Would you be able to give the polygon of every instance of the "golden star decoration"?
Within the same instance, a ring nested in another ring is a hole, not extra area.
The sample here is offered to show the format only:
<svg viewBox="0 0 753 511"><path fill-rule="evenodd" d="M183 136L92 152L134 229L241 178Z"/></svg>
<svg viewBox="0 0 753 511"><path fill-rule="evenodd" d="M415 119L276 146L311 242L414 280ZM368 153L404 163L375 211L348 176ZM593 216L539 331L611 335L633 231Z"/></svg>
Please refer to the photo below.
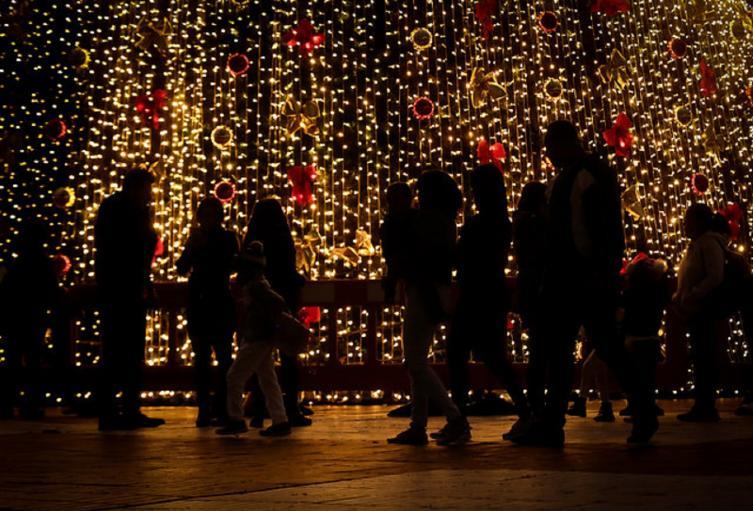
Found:
<svg viewBox="0 0 753 511"><path fill-rule="evenodd" d="M507 91L505 87L496 80L496 71L491 71L487 73L483 67L480 66L473 69L469 85L471 96L471 101L474 108L480 108L485 105L488 98L496 101L501 99L506 95Z"/></svg>
<svg viewBox="0 0 753 511"><path fill-rule="evenodd" d="M616 86L618 90L624 89L628 84L630 80L630 75L627 61L623 54L618 50L614 49L611 54L608 63L599 67L599 75L604 83Z"/></svg>
<svg viewBox="0 0 753 511"><path fill-rule="evenodd" d="M166 17L156 21L144 16L138 23L136 29L136 34L141 38L134 44L139 48L145 51L150 51L153 45L161 55L165 55L168 50L168 40L173 31L172 26Z"/></svg>
<svg viewBox="0 0 753 511"><path fill-rule="evenodd" d="M318 137L319 133L318 120L320 116L320 110L318 104L315 100L311 100L307 101L302 104L292 96L288 96L282 108L282 114L287 118L286 127L286 132L289 137L301 130L307 135L313 137Z"/></svg>

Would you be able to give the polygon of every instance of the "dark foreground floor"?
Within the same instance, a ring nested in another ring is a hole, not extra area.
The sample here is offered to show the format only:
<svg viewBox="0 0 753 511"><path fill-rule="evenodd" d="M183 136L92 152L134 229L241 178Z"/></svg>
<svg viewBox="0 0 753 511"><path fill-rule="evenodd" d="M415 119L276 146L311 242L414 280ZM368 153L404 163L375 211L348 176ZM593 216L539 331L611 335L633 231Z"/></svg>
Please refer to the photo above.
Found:
<svg viewBox="0 0 753 511"><path fill-rule="evenodd" d="M522 448L500 441L500 433L511 425L512 418L473 418L474 443L462 448L416 448L389 446L383 440L406 424L403 420L386 418L387 407L317 407L314 426L285 439L264 439L253 433L240 438L218 438L210 431L193 428L194 408L149 409L148 413L165 417L169 424L156 430L122 433L98 434L94 419L75 419L53 415L43 423L0 422L0 510L95 510L116 509L188 511L272 509L338 510L343 509L657 509L753 509L753 420L731 416L735 401L722 402L723 421L715 425L678 424L675 417L688 403L663 401L668 413L652 449L629 449L624 442L629 426L623 423L598 424L589 419L572 419L567 425L567 446L562 450Z"/></svg>

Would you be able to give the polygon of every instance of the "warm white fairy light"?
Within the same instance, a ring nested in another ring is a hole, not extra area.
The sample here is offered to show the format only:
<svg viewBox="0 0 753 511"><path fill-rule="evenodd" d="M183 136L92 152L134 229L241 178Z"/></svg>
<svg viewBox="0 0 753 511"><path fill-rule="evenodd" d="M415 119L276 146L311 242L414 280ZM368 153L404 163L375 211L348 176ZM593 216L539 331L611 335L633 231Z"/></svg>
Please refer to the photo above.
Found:
<svg viewBox="0 0 753 511"><path fill-rule="evenodd" d="M72 1L55 2L23 24L24 36L17 36L12 17L2 18L11 53L20 60L36 58L57 85L42 96L37 91L15 109L2 108L0 132L7 144L9 131L25 133L12 164L4 159L0 185L9 198L3 211L11 228L0 237L3 256L24 215L36 215L61 228L53 250L65 250L75 263L71 279L90 282L93 277L93 224L99 203L118 187L123 172L135 163L156 161L155 221L168 253L155 267L156 280L176 280L174 263L189 232L196 204L223 178L234 182L238 194L227 207L230 226L242 232L254 201L269 194L282 197L300 248L307 248L310 278L374 279L382 273L379 254L355 245L368 234L377 248L384 192L391 182L415 179L425 167L449 170L470 197L465 177L476 162L476 146L481 139L505 144L509 201L513 208L525 182L552 177L542 153L541 134L548 123L561 117L574 120L590 147L608 153L625 189L641 183L644 217L627 222L627 239L633 248L641 241L676 264L684 244L680 215L695 198L688 183L693 173L704 173L713 184L702 199L716 209L733 200L749 210L753 105L745 99L744 88L753 84L753 35L738 21L747 15L744 0L697 1L633 0L630 11L613 17L593 13L578 0L500 0L492 34L485 40L471 0L264 1L172 0L163 13L158 0ZM344 343L347 362L363 361L368 315L357 306L330 311L321 318L324 331L332 313ZM300 102L315 101L320 109L317 138L299 131L288 135L282 106L290 95ZM621 111L630 115L635 141L630 158L617 158L603 144L601 134ZM400 312L386 307L377 317L380 360L400 361ZM310 206L300 207L290 197L286 170L293 165L316 164L315 200ZM160 87L168 91L169 99L157 131L142 124L134 108L134 99ZM169 21L166 56L160 59L137 47L140 20ZM505 94L475 108L468 89L473 69L481 66L494 73ZM305 18L326 38L306 56L284 44L285 34ZM150 317L151 364L165 362L170 318L156 313ZM599 66L608 64L615 49L625 58L625 87L600 79ZM716 70L719 90L715 98L703 98L699 88L699 58ZM77 202L67 212L47 207L56 187L72 186ZM42 136L44 124L56 116L65 119L70 133L58 142ZM431 119L417 120L410 111L415 99L426 96L435 104ZM227 70L228 57L237 52L249 57L249 70L237 76ZM233 139L225 148L212 145L209 134L220 125L231 127ZM64 57L80 47L89 53L88 67L78 70ZM310 363L326 360L323 331L308 354ZM180 360L191 360L183 318L178 325ZM672 58L667 45L674 37L689 43L684 57ZM538 22L543 11L555 13L556 29L543 31ZM3 82L12 85L21 71L6 60ZM704 136L711 128L725 154L717 155ZM411 38L417 29L431 34L430 44L415 44ZM749 351L736 334L730 342L735 354ZM19 13L24 2L9 0L2 9ZM675 115L680 105L691 120L683 127ZM736 249L747 252L749 240L742 237ZM360 254L354 258L343 255L349 246ZM707 16L699 15L699 5L707 5Z"/></svg>

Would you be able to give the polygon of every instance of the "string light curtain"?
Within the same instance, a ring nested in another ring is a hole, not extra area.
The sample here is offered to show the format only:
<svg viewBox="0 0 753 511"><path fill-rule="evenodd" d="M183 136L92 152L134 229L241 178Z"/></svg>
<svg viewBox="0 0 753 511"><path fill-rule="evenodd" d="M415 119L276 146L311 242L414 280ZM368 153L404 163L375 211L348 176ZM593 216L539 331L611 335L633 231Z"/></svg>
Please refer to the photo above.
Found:
<svg viewBox="0 0 753 511"><path fill-rule="evenodd" d="M155 280L177 280L173 264L188 236L199 199L214 194L225 202L230 226L242 233L255 200L272 195L280 197L294 228L299 267L312 279L376 279L381 273L378 233L386 187L397 181L413 181L427 167L450 171L470 199L466 176L479 161L496 161L505 173L511 209L526 182L553 177L541 144L546 124L561 118L573 120L590 148L608 158L621 178L629 247L661 252L675 265L685 244L680 217L691 202L704 202L728 215L738 251L748 251L753 97L753 14L745 0L542 0L341 0L68 0L58 1L8 0L3 7L3 100L0 114L3 230L0 249L6 261L13 257L9 242L26 219L39 217L56 230L49 248L72 261L71 282L93 280L93 225L100 202L118 188L124 172L141 163L156 173L155 222L166 252L155 264ZM344 324L364 325L363 311L342 311Z"/></svg>

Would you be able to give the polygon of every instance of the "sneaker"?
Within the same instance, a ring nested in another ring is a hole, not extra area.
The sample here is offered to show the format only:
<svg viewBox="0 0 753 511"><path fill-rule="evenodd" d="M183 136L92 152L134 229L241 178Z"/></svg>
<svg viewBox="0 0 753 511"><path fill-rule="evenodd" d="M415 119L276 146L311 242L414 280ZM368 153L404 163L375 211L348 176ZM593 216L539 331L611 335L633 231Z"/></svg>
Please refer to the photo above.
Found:
<svg viewBox="0 0 753 511"><path fill-rule="evenodd" d="M278 437L287 436L291 434L291 425L289 422L285 422L272 425L266 429L261 430L259 433L261 436L268 437Z"/></svg>
<svg viewBox="0 0 753 511"><path fill-rule="evenodd" d="M572 416L576 416L585 418L587 416L586 409L586 399L583 397L575 397L572 406L567 410L566 414Z"/></svg>
<svg viewBox="0 0 753 511"><path fill-rule="evenodd" d="M263 416L255 415L257 416L253 416L249 422L250 427L254 428L255 429L260 429L264 427L264 418Z"/></svg>
<svg viewBox="0 0 753 511"><path fill-rule="evenodd" d="M753 401L748 403L742 403L734 412L736 416L753 416Z"/></svg>
<svg viewBox="0 0 753 511"><path fill-rule="evenodd" d="M99 417L98 430L102 432L117 431L130 431L138 428L137 424L132 420L128 420L124 417L120 415L105 417Z"/></svg>
<svg viewBox="0 0 753 511"><path fill-rule="evenodd" d="M602 402L598 414L594 417L594 421L599 422L615 422L615 416L614 416L611 402Z"/></svg>
<svg viewBox="0 0 753 511"><path fill-rule="evenodd" d="M428 444L428 438L425 430L411 427L406 430L387 440L388 444L423 446Z"/></svg>
<svg viewBox="0 0 753 511"><path fill-rule="evenodd" d="M443 435L436 439L436 443L441 446L462 445L470 441L471 437L470 426L466 418L461 416L457 418L449 420L444 428L442 429Z"/></svg>
<svg viewBox="0 0 753 511"><path fill-rule="evenodd" d="M311 426L313 421L302 414L294 417L289 418L289 423L291 427L306 427Z"/></svg>
<svg viewBox="0 0 753 511"><path fill-rule="evenodd" d="M134 420L137 428L153 428L158 427L165 424L165 419L149 417L143 413L139 413L131 420Z"/></svg>
<svg viewBox="0 0 753 511"><path fill-rule="evenodd" d="M216 434L225 436L228 435L237 435L248 432L248 428L245 421L246 420L241 419L228 419L228 420L225 426L216 430L215 432Z"/></svg>
<svg viewBox="0 0 753 511"><path fill-rule="evenodd" d="M503 440L511 440L516 437L522 435L526 433L530 430L532 424L530 418L519 418L513 425L510 430L502 435Z"/></svg>
<svg viewBox="0 0 753 511"><path fill-rule="evenodd" d="M659 428L659 423L655 419L646 424L642 424L634 423L634 425L631 434L627 439L627 443L633 445L643 445L648 444L653 436Z"/></svg>
<svg viewBox="0 0 753 511"><path fill-rule="evenodd" d="M435 432L430 433L429 436L431 439L436 440L443 437L446 434L448 425L446 423L441 429Z"/></svg>
<svg viewBox="0 0 753 511"><path fill-rule="evenodd" d="M563 448L565 437L564 430L560 427L555 427L539 423L531 425L528 431L516 436L509 438L513 443L525 446L535 446L557 448Z"/></svg>
<svg viewBox="0 0 753 511"><path fill-rule="evenodd" d="M718 422L720 419L718 412L715 408L705 410L694 407L690 411L678 415L677 419L683 422Z"/></svg>

